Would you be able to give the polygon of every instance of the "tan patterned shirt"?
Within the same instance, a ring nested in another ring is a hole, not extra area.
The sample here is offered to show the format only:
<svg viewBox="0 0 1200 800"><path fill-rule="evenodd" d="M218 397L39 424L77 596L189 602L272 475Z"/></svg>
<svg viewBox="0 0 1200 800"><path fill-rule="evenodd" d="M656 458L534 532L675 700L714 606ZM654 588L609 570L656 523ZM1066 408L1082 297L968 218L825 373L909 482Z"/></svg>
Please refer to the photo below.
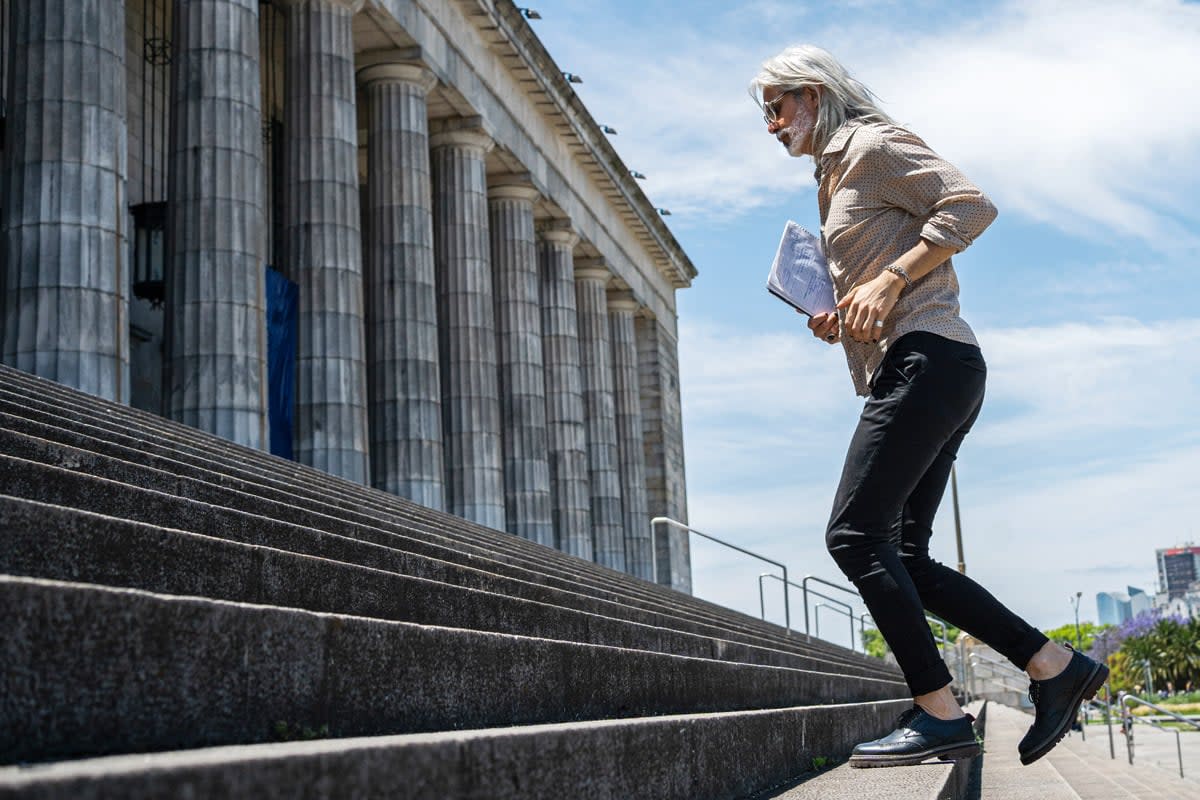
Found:
<svg viewBox="0 0 1200 800"><path fill-rule="evenodd" d="M961 252L993 221L997 212L991 201L956 168L937 155L919 137L893 124L850 121L837 129L817 161L818 198L823 242L833 279L836 298L840 298L854 286L874 278L921 239ZM862 396L870 393L871 379L891 343L907 332L924 331L969 344L977 344L973 331L959 315L959 284L950 258L903 291L886 321L878 344L856 342L847 336L841 337L856 392Z"/></svg>

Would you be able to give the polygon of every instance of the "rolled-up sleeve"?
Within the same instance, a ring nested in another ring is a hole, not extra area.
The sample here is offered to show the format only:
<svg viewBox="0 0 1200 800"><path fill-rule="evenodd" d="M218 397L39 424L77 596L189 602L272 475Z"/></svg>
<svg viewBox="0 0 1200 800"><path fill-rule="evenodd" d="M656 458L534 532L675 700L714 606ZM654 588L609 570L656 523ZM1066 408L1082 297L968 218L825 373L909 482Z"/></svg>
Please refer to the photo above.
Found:
<svg viewBox="0 0 1200 800"><path fill-rule="evenodd" d="M883 200L925 220L920 236L933 244L959 252L966 249L991 223L997 215L996 207L960 170L936 154L920 139L905 130L892 128L882 139L879 146L873 149L872 157L880 161L873 166L885 177L882 189Z"/></svg>

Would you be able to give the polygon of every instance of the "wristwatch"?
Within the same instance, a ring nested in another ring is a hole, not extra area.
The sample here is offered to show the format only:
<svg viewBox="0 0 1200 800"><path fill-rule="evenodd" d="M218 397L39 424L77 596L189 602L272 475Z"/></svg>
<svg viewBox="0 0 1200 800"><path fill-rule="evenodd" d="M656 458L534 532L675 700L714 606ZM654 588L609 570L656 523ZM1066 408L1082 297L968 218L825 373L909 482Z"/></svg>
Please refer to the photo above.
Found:
<svg viewBox="0 0 1200 800"><path fill-rule="evenodd" d="M894 263L886 267L885 267L883 271L891 272L899 276L904 280L906 289L911 288L912 280L905 269L898 264Z"/></svg>

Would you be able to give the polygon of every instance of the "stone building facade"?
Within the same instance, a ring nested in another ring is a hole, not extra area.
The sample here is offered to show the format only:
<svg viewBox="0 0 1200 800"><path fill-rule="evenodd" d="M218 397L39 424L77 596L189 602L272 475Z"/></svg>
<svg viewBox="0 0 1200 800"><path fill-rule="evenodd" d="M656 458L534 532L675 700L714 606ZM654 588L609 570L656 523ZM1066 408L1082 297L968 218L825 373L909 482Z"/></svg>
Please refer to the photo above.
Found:
<svg viewBox="0 0 1200 800"><path fill-rule="evenodd" d="M4 362L115 401L132 404L252 447L273 450L272 433L287 416L287 453L300 462L684 591L691 591L687 536L648 525L655 515L686 521L675 292L690 285L697 272L517 7L501 0L3 0L5 66L0 288ZM275 279L295 294L294 342L282 351L268 333ZM285 410L271 405L279 373L291 388Z"/></svg>

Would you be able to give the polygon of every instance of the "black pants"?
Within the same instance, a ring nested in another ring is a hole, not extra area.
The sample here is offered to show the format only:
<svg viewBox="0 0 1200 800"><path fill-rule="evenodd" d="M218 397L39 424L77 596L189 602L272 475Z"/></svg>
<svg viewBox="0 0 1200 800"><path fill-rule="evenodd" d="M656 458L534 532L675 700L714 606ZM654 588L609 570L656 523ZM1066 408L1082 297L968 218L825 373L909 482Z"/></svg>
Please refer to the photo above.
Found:
<svg viewBox="0 0 1200 800"><path fill-rule="evenodd" d="M843 572L860 592L879 630L890 646L914 695L932 692L952 682L924 616L924 608L992 646L1022 669L1048 639L972 580L929 558L928 546L934 520L959 447L980 412L984 394L986 366L979 348L922 331L906 334L890 347L878 372L849 448L827 532L827 547Z"/></svg>

